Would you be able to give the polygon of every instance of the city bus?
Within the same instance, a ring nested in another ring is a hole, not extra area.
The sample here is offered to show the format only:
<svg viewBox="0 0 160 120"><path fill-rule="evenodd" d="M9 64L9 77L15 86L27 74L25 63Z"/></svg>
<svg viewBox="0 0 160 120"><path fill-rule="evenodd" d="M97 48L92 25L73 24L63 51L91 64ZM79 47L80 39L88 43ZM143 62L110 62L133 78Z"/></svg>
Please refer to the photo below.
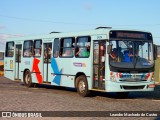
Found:
<svg viewBox="0 0 160 120"><path fill-rule="evenodd" d="M129 30L117 30L107 27L99 27L93 30L80 32L60 33L52 33L47 35L33 36L24 37L16 38L11 38L6 41L5 56L4 76L9 79L24 82L27 87L31 87L37 84L47 84L55 86L61 86L65 87L76 88L79 95L84 97L89 95L91 91L114 92L118 93L121 95L128 95L129 92L138 91L153 91L155 86L153 79L154 79L154 60L155 58L153 53L154 49L152 34L150 32Z"/></svg>

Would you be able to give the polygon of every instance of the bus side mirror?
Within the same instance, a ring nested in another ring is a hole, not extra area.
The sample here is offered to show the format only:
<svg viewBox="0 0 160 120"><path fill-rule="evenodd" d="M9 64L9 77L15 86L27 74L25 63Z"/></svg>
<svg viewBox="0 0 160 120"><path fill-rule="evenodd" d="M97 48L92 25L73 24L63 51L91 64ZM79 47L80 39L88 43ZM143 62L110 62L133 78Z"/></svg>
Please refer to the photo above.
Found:
<svg viewBox="0 0 160 120"><path fill-rule="evenodd" d="M112 45L108 45L107 48L107 53L110 54L112 50Z"/></svg>
<svg viewBox="0 0 160 120"><path fill-rule="evenodd" d="M158 48L154 43L153 47L154 45L154 60L158 59L157 58L157 57L158 53L157 55L158 50L156 49Z"/></svg>

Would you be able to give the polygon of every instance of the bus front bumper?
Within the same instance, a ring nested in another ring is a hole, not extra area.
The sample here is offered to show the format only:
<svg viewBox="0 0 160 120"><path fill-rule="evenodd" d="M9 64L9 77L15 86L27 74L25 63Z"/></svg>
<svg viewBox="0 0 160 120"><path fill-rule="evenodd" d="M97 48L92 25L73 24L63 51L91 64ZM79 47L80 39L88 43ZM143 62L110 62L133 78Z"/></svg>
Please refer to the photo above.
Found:
<svg viewBox="0 0 160 120"><path fill-rule="evenodd" d="M118 82L106 81L106 91L109 92L124 92L139 91L154 91L155 84L154 81L148 82L129 82L131 83L125 82Z"/></svg>

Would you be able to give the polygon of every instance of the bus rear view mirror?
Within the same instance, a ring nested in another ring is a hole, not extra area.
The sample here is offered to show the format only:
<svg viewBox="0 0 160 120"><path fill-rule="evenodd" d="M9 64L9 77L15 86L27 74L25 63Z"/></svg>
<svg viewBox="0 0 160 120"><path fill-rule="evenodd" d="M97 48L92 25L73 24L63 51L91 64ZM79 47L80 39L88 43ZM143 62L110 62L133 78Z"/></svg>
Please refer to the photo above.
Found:
<svg viewBox="0 0 160 120"><path fill-rule="evenodd" d="M110 54L112 50L112 45L108 45L107 48L107 53Z"/></svg>

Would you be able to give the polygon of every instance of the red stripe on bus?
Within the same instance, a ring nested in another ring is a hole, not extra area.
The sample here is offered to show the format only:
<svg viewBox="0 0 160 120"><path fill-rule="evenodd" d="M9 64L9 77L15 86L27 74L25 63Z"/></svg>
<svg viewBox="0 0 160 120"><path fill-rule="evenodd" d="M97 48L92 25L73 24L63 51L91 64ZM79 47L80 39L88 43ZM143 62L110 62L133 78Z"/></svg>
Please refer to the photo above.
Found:
<svg viewBox="0 0 160 120"><path fill-rule="evenodd" d="M40 83L41 85L42 81L42 74L41 76L40 71L38 65L40 61L41 60L39 60L35 58L34 59L33 61L32 72L36 72L35 75L36 73L36 77L38 81L38 83Z"/></svg>

